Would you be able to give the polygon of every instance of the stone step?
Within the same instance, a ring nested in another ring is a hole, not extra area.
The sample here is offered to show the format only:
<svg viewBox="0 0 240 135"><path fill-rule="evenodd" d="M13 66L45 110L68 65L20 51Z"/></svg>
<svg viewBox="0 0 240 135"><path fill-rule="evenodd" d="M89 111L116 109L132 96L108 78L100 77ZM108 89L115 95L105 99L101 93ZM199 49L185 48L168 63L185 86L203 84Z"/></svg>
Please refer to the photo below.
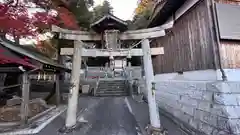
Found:
<svg viewBox="0 0 240 135"><path fill-rule="evenodd" d="M122 92L126 92L125 89L119 89L114 91L106 89L101 89L95 92L116 92L121 91Z"/></svg>
<svg viewBox="0 0 240 135"><path fill-rule="evenodd" d="M128 93L124 92L126 93L98 93L95 95L101 97L106 96L128 96Z"/></svg>
<svg viewBox="0 0 240 135"><path fill-rule="evenodd" d="M103 91L115 91L119 90L122 91L123 90L124 92L125 88L124 87L122 88L109 88L105 87L103 88L104 87L96 89L100 91L102 90Z"/></svg>
<svg viewBox="0 0 240 135"><path fill-rule="evenodd" d="M126 81L116 81L112 80L114 81L100 81L100 83L124 83Z"/></svg>
<svg viewBox="0 0 240 135"><path fill-rule="evenodd" d="M99 85L126 85L123 83L99 83Z"/></svg>
<svg viewBox="0 0 240 135"><path fill-rule="evenodd" d="M123 85L124 86L126 84L111 84L105 83L107 84L99 84L99 86L103 85L104 87L104 85L111 86L122 86Z"/></svg>
<svg viewBox="0 0 240 135"><path fill-rule="evenodd" d="M124 86L126 86L125 82L127 81L123 80L100 80L97 91L96 92L96 96L127 96L128 94L127 90L126 92L126 87Z"/></svg>
<svg viewBox="0 0 240 135"><path fill-rule="evenodd" d="M114 90L121 89L125 89L125 87L98 87L98 89L105 89Z"/></svg>
<svg viewBox="0 0 240 135"><path fill-rule="evenodd" d="M106 87L102 86L101 86L97 88L100 89L124 89L126 87L122 86L124 87L120 86L116 86L112 87L111 86L109 87L105 86Z"/></svg>
<svg viewBox="0 0 240 135"><path fill-rule="evenodd" d="M124 87L126 85L98 85L98 87L114 87L115 88L120 87Z"/></svg>
<svg viewBox="0 0 240 135"><path fill-rule="evenodd" d="M119 91L99 91L96 93L128 93L125 91L121 91L117 90Z"/></svg>

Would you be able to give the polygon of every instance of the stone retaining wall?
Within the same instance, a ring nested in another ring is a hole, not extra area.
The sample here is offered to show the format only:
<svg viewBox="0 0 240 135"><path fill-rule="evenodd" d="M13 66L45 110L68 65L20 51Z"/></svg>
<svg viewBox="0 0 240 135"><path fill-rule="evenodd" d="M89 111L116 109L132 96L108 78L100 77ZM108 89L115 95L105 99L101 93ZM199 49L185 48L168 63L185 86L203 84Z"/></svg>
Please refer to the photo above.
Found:
<svg viewBox="0 0 240 135"><path fill-rule="evenodd" d="M240 134L240 82L231 82L195 81L186 81L171 80L158 82L156 84L157 91L156 92L156 99L158 104L161 109L163 109L187 124L196 129L209 135L231 135Z"/></svg>

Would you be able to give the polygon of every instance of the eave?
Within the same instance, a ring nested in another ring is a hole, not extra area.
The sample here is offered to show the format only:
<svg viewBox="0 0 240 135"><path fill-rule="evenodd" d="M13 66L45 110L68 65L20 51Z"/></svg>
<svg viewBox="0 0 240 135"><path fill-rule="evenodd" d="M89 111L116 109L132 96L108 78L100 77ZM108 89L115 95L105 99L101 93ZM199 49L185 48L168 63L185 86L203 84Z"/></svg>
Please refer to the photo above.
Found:
<svg viewBox="0 0 240 135"><path fill-rule="evenodd" d="M148 28L149 27L154 27L162 25L171 17L173 16L173 14L188 0L164 0L166 1L161 1L158 3L156 5L154 9L156 9L153 12L151 19L149 22Z"/></svg>

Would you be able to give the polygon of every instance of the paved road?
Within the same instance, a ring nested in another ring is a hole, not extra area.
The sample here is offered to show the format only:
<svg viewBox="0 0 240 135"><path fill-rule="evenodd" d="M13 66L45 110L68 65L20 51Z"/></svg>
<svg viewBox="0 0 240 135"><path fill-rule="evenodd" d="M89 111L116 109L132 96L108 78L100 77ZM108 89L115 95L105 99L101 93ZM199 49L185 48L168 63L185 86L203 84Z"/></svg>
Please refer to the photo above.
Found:
<svg viewBox="0 0 240 135"><path fill-rule="evenodd" d="M79 129L71 133L68 134L70 135L137 135L137 125L135 120L133 116L129 111L127 105L126 105L123 97L115 97L93 98L89 98L85 97L87 98L80 98L79 103L79 107L78 118L81 119L87 120L88 122L87 124L83 124ZM39 135L44 135L48 134L55 135L61 134L57 131L62 127L63 127L66 114L64 114L56 119L38 134Z"/></svg>
<svg viewBox="0 0 240 135"><path fill-rule="evenodd" d="M82 124L80 128L66 135L139 135L140 129L144 129L149 122L149 118L148 107L146 103L139 103L135 102L132 98L128 97L129 98L121 97L100 97L102 98L94 97L80 97L79 102L78 115L78 119L83 120L87 120L88 123ZM64 113L52 122L45 128L39 133L36 135L62 135L58 130L64 126L66 114ZM169 135L188 135L182 131L179 127L166 117L161 114L161 125L168 130ZM131 111L130 114L129 107ZM144 135L144 130L143 133Z"/></svg>
<svg viewBox="0 0 240 135"><path fill-rule="evenodd" d="M129 97L128 96L128 101L131 107L131 109L134 115L136 120L137 120L139 124L141 129L144 130L146 126L150 123L149 116L149 111L148 104L144 102L137 102L133 99ZM167 129L168 133L168 135L188 135L187 133L180 129L180 127L168 118L160 113L160 117L161 123L162 128Z"/></svg>

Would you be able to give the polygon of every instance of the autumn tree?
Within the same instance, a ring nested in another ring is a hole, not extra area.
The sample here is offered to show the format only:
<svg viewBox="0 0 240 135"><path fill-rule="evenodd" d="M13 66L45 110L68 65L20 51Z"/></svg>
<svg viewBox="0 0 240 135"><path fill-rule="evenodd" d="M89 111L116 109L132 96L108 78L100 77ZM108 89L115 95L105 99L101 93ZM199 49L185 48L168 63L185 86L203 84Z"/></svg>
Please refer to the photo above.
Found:
<svg viewBox="0 0 240 135"><path fill-rule="evenodd" d="M135 11L135 16L134 16L131 24L130 25L130 29L139 29L147 27L150 17L152 14L153 9L154 7L155 1L153 0L140 0L138 5Z"/></svg>
<svg viewBox="0 0 240 135"><path fill-rule="evenodd" d="M35 0L29 1L31 0L5 0L2 2L0 2L0 29L1 35L9 34L10 35L14 37L15 42L19 43L19 39L23 37L30 36L35 36L40 33L44 31L42 30L45 29L50 26L49 25L57 23L56 18L56 14L54 14L53 10L48 9L48 5L51 4L46 0L47 1L41 0L42 1ZM37 11L30 13L30 10L34 10L33 9ZM46 9L41 8L44 6Z"/></svg>

